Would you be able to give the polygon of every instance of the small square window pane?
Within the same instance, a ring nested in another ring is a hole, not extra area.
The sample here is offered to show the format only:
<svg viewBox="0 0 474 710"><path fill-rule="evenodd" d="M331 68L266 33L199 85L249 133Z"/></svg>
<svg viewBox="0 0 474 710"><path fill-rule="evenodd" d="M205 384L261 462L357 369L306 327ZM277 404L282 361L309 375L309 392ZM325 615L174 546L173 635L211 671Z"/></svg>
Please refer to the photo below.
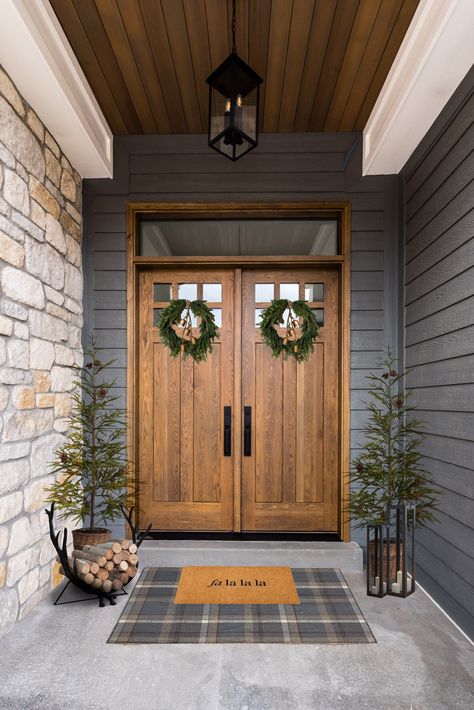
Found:
<svg viewBox="0 0 474 710"><path fill-rule="evenodd" d="M158 327L160 318L162 313L164 309L153 308L153 327Z"/></svg>
<svg viewBox="0 0 474 710"><path fill-rule="evenodd" d="M313 283L311 284L305 284L305 300L310 302L319 301L324 301L324 283Z"/></svg>
<svg viewBox="0 0 474 710"><path fill-rule="evenodd" d="M192 301L197 299L197 283L185 283L183 284L179 284L178 289L178 299L184 299Z"/></svg>
<svg viewBox="0 0 474 710"><path fill-rule="evenodd" d="M274 298L274 283L264 283L262 284L255 284L255 302L271 302Z"/></svg>
<svg viewBox="0 0 474 710"><path fill-rule="evenodd" d="M221 327L222 325L222 310L220 309L211 309L211 312L214 316L215 323L217 327Z"/></svg>
<svg viewBox="0 0 474 710"><path fill-rule="evenodd" d="M260 326L261 318L262 314L263 314L265 309L261 308L256 308L255 311L255 324L258 328Z"/></svg>
<svg viewBox="0 0 474 710"><path fill-rule="evenodd" d="M218 283L213 283L211 284L203 284L203 300L211 302L222 302L222 285Z"/></svg>
<svg viewBox="0 0 474 710"><path fill-rule="evenodd" d="M286 299L294 301L299 299L299 283L285 283L287 284L282 283L280 286L280 299Z"/></svg>
<svg viewBox="0 0 474 710"><path fill-rule="evenodd" d="M318 309L312 309L312 311L315 315L316 316L316 320L319 326L324 326L324 309L320 308L316 308Z"/></svg>
<svg viewBox="0 0 474 710"><path fill-rule="evenodd" d="M154 302L169 302L171 299L171 283L154 283Z"/></svg>

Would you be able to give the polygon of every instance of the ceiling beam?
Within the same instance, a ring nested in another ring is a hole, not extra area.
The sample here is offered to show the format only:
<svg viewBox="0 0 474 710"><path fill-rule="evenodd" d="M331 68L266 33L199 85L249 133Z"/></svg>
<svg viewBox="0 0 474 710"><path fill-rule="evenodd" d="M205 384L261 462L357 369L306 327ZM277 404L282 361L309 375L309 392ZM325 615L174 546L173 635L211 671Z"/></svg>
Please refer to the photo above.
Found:
<svg viewBox="0 0 474 710"><path fill-rule="evenodd" d="M364 130L363 135L363 175L398 174L474 63L474 44L472 40L472 30L474 26L474 0L421 0Z"/></svg>
<svg viewBox="0 0 474 710"><path fill-rule="evenodd" d="M112 177L113 136L78 62L48 0L1 0L0 45L0 61L25 99L32 107L57 141L72 164L83 178Z"/></svg>

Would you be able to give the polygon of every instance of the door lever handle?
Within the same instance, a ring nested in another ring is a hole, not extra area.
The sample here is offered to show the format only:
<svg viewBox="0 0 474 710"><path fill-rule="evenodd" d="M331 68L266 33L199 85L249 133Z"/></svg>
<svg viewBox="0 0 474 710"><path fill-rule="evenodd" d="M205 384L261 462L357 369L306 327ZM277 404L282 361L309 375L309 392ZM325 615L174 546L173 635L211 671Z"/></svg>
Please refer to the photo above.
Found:
<svg viewBox="0 0 474 710"><path fill-rule="evenodd" d="M244 456L251 456L251 406L244 406Z"/></svg>
<svg viewBox="0 0 474 710"><path fill-rule="evenodd" d="M224 406L224 438L223 436L224 444L224 456L231 456L231 437L232 431L231 410L231 406Z"/></svg>

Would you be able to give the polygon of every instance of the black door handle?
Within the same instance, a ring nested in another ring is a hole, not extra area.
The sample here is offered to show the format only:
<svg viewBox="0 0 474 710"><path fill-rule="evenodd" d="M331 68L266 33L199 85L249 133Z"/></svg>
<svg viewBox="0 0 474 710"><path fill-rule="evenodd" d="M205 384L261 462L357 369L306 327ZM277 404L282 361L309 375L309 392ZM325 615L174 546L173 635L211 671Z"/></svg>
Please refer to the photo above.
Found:
<svg viewBox="0 0 474 710"><path fill-rule="evenodd" d="M224 406L224 456L231 456L231 434L232 430L231 413L231 406Z"/></svg>
<svg viewBox="0 0 474 710"><path fill-rule="evenodd" d="M244 456L251 456L251 406L244 406Z"/></svg>

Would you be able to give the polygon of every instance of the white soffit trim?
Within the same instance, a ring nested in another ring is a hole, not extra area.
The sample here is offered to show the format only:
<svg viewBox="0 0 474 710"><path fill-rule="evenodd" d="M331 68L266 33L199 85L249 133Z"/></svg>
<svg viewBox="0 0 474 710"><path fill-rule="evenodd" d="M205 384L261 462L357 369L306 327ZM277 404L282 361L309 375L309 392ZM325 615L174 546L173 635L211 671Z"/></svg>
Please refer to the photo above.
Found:
<svg viewBox="0 0 474 710"><path fill-rule="evenodd" d="M474 63L474 43L472 39L474 27L474 0L421 0L367 123L363 133L363 175L398 174Z"/></svg>
<svg viewBox="0 0 474 710"><path fill-rule="evenodd" d="M0 62L9 74L23 96L33 108L59 144L67 157L83 178L95 178L112 177L113 137L108 125L48 0L1 0L0 43Z"/></svg>

